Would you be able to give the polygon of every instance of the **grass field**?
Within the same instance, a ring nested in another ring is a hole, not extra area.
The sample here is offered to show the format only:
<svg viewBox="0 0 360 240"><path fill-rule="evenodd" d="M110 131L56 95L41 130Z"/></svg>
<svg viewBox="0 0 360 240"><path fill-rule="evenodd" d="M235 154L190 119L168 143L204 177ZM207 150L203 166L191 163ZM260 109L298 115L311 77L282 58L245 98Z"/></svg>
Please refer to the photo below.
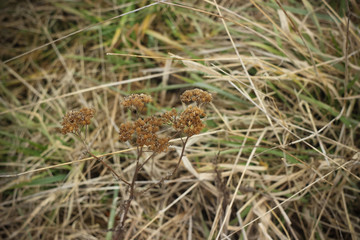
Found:
<svg viewBox="0 0 360 240"><path fill-rule="evenodd" d="M147 114L161 113L175 108L179 111L184 108L178 97L187 89L200 88L211 93L214 101L206 106L206 126L201 133L189 138L181 164L172 178L142 194L136 194L130 206L124 239L360 239L360 4L354 0L283 0L154 1L90 1L1 1L0 6L1 60L0 101L0 239L115 239L114 229L119 223L119 213L129 193L126 184L116 179L109 169L88 154L82 143L74 135L62 135L57 131L66 112L87 106L97 111L89 127L87 137L91 152L109 165L124 179L130 180L134 173L137 150L127 142L119 142L119 126L130 119L130 113L120 104L124 97L134 93L149 93L155 101L148 106ZM136 181L136 191L140 192L166 175L175 167L181 151L181 138L171 140L171 147L145 164ZM145 152L141 162L149 155Z"/></svg>

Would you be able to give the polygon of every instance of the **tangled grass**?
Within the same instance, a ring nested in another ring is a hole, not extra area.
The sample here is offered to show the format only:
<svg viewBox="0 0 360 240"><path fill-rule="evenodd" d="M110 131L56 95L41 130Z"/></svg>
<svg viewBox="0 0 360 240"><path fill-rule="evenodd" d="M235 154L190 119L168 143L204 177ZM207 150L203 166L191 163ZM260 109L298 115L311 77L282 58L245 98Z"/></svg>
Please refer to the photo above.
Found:
<svg viewBox="0 0 360 240"><path fill-rule="evenodd" d="M135 183L138 190L149 190L133 199L129 207L125 239L360 239L359 199L360 141L359 23L360 7L356 1L261 0L129 2L103 1L30 2L5 1L0 9L1 28L0 135L1 170L0 239L113 239L113 230L120 221L118 206L125 200L127 184L114 179L114 174L97 157L125 179L132 179L136 165L137 150L127 142L118 142L120 126L129 120L132 113L120 104L128 95L145 93L153 97L143 114L150 116L155 112L169 112L171 108L184 109L178 96L187 89L200 88L212 93L213 100L208 107L205 128L190 138L176 174L159 185L154 185L174 167L182 154L181 139L177 137L170 141L171 148L145 163ZM96 109L96 114L88 128L87 140L93 156L88 157L87 150L76 136L59 134L60 121L68 109ZM141 161L149 158L151 153L144 152Z"/></svg>

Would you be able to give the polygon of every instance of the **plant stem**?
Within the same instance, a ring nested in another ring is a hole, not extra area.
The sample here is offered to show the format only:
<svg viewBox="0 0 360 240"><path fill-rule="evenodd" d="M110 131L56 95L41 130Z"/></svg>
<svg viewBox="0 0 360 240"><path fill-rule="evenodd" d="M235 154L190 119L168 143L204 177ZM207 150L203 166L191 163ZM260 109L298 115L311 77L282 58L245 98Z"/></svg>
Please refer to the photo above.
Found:
<svg viewBox="0 0 360 240"><path fill-rule="evenodd" d="M123 209L120 213L120 222L117 226L115 230L115 233L113 237L113 240L119 240L123 238L124 230L125 223L127 219L128 212L130 208L131 203L135 196L135 183L137 176L138 173L141 168L139 167L140 161L139 163L143 150L142 146L140 149L138 147L137 152L137 157L134 175L133 176L132 181L130 185L130 194L129 198L125 201L123 208Z"/></svg>
<svg viewBox="0 0 360 240"><path fill-rule="evenodd" d="M88 154L94 158L99 161L106 167L116 176L117 180L121 180L123 182L128 185L130 185L130 183L121 177L105 162L101 159L96 156L89 151L87 149Z"/></svg>
<svg viewBox="0 0 360 240"><path fill-rule="evenodd" d="M128 185L130 185L130 183L118 175L112 167L111 167L101 159L95 155L91 153L90 149L84 138L82 138L81 134L75 134L75 136L76 136L81 140L85 147L88 154L92 157L100 162L112 172L117 178L117 180L121 180L123 182Z"/></svg>
<svg viewBox="0 0 360 240"><path fill-rule="evenodd" d="M142 168L151 158L155 156L156 153L154 151L143 163L139 165L139 170L142 169Z"/></svg>
<svg viewBox="0 0 360 240"><path fill-rule="evenodd" d="M152 184L147 188L143 191L139 193L142 194L146 192L154 186L157 185L161 184L166 180L170 179L175 173L179 167L183 156L184 154L185 149L187 142L190 137L188 135L185 140L184 142L182 139L183 144L181 153L178 160L177 164L171 173L167 176L162 178L157 182Z"/></svg>

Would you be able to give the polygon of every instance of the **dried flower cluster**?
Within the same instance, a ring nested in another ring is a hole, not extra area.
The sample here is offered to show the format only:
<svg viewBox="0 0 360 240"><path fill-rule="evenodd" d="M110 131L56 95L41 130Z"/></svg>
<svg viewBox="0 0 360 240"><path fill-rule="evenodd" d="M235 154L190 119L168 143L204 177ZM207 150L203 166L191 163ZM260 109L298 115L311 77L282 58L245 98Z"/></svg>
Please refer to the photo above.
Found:
<svg viewBox="0 0 360 240"><path fill-rule="evenodd" d="M152 116L144 118L139 118L134 122L128 122L120 124L119 140L123 142L126 141L130 141L134 145L141 148L141 147L148 146L150 150L156 153L166 151L169 145L169 138L165 137L160 137L157 133L160 129L162 125L166 123L166 119L161 117ZM132 94L124 99L122 103L123 107L133 107L141 112L145 105L146 104L152 102L152 97L148 95L144 94Z"/></svg>
<svg viewBox="0 0 360 240"><path fill-rule="evenodd" d="M135 108L140 111L144 108L145 104L152 102L152 98L150 95L142 94L132 94L124 99L121 104L125 107L129 107L133 106Z"/></svg>
<svg viewBox="0 0 360 240"><path fill-rule="evenodd" d="M144 118L145 119L140 118L133 122L122 123L120 126L119 139L121 141L129 141L135 145L141 147L148 146L151 151L158 153L164 151L166 151L169 145L169 137L160 137L157 133L160 129L162 125L166 123L166 119L159 117L152 116Z"/></svg>
<svg viewBox="0 0 360 240"><path fill-rule="evenodd" d="M159 116L154 116L138 119L134 122L128 122L120 124L119 140L123 142L125 141L129 141L133 144L139 147L147 146L151 150L156 153L167 150L169 145L170 138L166 137L160 137L157 133L163 125L167 124L171 125L176 132L184 134L188 137L198 134L205 126L201 119L201 118L205 117L205 112L197 106L188 106L178 117L178 115L175 109L164 113ZM212 95L200 89L195 89L186 91L181 96L181 100L184 102L188 102L195 101L198 105L202 103L209 103L212 99ZM133 94L126 98L122 103L126 108L132 106L139 110L144 107L144 105L152 100L150 96L143 94Z"/></svg>
<svg viewBox="0 0 360 240"><path fill-rule="evenodd" d="M179 118L175 121L173 125L174 129L185 134L186 136L190 137L194 135L199 134L200 132L205 126L205 125L200 118L205 117L205 112L201 109L195 106L190 106L184 110L181 114Z"/></svg>
<svg viewBox="0 0 360 240"><path fill-rule="evenodd" d="M63 120L61 123L62 127L60 131L64 135L68 133L78 133L79 129L86 125L89 125L90 123L91 118L93 118L95 113L95 110L91 108L83 108L78 111L71 111L67 113L66 114L63 118Z"/></svg>
<svg viewBox="0 0 360 240"><path fill-rule="evenodd" d="M200 105L202 103L208 103L212 101L212 95L209 93L200 89L191 89L193 90L188 90L183 93L180 98L182 102L186 103L195 102L196 102L197 105Z"/></svg>
<svg viewBox="0 0 360 240"><path fill-rule="evenodd" d="M170 124L174 123L174 120L175 122L177 116L177 112L175 108L174 108L170 111L166 112L161 115L161 119L162 117L165 121L165 123Z"/></svg>

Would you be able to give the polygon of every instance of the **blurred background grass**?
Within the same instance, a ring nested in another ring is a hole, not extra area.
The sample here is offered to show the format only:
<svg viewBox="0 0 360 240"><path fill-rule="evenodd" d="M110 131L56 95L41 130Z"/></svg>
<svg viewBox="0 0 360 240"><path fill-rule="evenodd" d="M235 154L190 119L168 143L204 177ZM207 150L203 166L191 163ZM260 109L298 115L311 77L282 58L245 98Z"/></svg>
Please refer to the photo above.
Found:
<svg viewBox="0 0 360 240"><path fill-rule="evenodd" d="M111 239L111 228L117 224L119 208L126 195L126 187L118 182L102 165L86 157L81 143L72 136L63 136L55 132L65 112L85 106L96 108L97 112L88 137L95 155L108 154L104 158L124 178L131 179L135 154L130 145L117 142L117 127L129 117L119 103L127 95L133 93L150 93L156 101L149 109L149 114L173 107L181 109L179 96L184 90L197 87L211 91L214 101L208 108L207 127L201 135L193 137L186 151L186 159L173 180L135 199L130 212L128 238L145 239L283 239L359 239L359 148L360 144L359 29L360 6L355 0L343 1L243 1L184 1L178 2L118 1L4 1L0 3L1 34L0 129L1 178L0 235L1 239ZM174 141L174 150L160 155L145 167L137 184L140 190L164 176L176 163L178 141Z"/></svg>

